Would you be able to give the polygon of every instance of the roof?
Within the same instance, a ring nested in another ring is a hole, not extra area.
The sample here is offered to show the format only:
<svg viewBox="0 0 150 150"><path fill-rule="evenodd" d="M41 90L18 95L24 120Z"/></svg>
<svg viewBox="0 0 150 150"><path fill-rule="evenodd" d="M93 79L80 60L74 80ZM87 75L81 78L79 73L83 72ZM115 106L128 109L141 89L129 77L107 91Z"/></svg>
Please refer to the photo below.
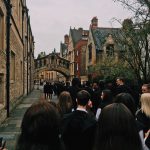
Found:
<svg viewBox="0 0 150 150"><path fill-rule="evenodd" d="M71 34L73 42L74 47L80 39L81 40L83 36L85 36L85 34L86 32L88 37L88 33L89 31L88 30L84 30L81 28L77 29L70 29ZM83 34L84 32L84 35Z"/></svg>
<svg viewBox="0 0 150 150"><path fill-rule="evenodd" d="M106 36L107 38L110 33L112 36L118 34L119 34L120 30L120 28L106 28L98 27L100 28L92 29L91 29L95 45L97 50L102 50L102 47L106 40Z"/></svg>
<svg viewBox="0 0 150 150"><path fill-rule="evenodd" d="M75 45L82 37L81 31L80 31L76 29L70 29L71 34L73 42L74 47Z"/></svg>
<svg viewBox="0 0 150 150"><path fill-rule="evenodd" d="M61 45L61 49L63 53L67 48L67 45L63 43L61 43L60 47Z"/></svg>
<svg viewBox="0 0 150 150"><path fill-rule="evenodd" d="M65 56L68 51L68 47L67 44L63 43L61 43L60 46L60 56L63 57Z"/></svg>

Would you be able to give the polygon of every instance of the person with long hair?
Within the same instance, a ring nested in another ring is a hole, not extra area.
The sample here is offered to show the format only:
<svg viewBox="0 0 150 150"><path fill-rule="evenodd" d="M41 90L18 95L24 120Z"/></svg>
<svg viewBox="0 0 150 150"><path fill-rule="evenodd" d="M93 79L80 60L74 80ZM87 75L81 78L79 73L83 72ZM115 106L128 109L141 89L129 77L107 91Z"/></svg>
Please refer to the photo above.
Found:
<svg viewBox="0 0 150 150"><path fill-rule="evenodd" d="M141 104L141 109L138 110L136 116L138 121L142 123L144 127L143 126L144 133L145 143L147 147L150 147L150 133L149 135L150 131L150 93L143 93L141 96L140 100Z"/></svg>
<svg viewBox="0 0 150 150"><path fill-rule="evenodd" d="M101 96L101 102L99 107L102 109L109 104L111 104L113 99L112 93L111 90L107 89L106 89L102 91Z"/></svg>
<svg viewBox="0 0 150 150"><path fill-rule="evenodd" d="M65 91L61 92L61 94L59 96L57 106L59 112L61 116L65 115L66 114L71 113L73 108L72 99L70 93L66 91Z"/></svg>
<svg viewBox="0 0 150 150"><path fill-rule="evenodd" d="M131 112L135 118L136 123L137 127L140 137L142 144L143 149L146 150L147 150L147 146L145 144L144 136L143 132L144 134L143 127L144 127L142 123L137 120L135 114L136 116L135 112L136 114L136 107L135 102L131 94L127 93L121 93L117 95L114 100L115 103L123 103Z"/></svg>
<svg viewBox="0 0 150 150"><path fill-rule="evenodd" d="M21 126L21 133L19 136L16 147L16 150L63 150L63 144L60 138L59 127L60 124L59 115L56 108L46 101L39 101L36 103L32 104L32 106L28 108L24 115Z"/></svg>
<svg viewBox="0 0 150 150"><path fill-rule="evenodd" d="M137 116L137 120L141 122L144 126L144 132L146 133L150 128L150 93L143 93L141 96L140 100L141 104L141 110L140 108L137 112L136 118Z"/></svg>
<svg viewBox="0 0 150 150"><path fill-rule="evenodd" d="M95 141L95 145L93 149L94 150L141 150L142 148L141 142L140 139L136 126L135 120L132 114L129 110L124 104L120 103L115 103L108 105L102 109L100 116L99 116L97 129Z"/></svg>
<svg viewBox="0 0 150 150"><path fill-rule="evenodd" d="M112 103L113 99L112 93L111 90L107 89L103 89L105 90L102 90L102 92L100 96L101 98L101 100L96 112L96 118L97 120L100 114L101 110L102 109L106 106Z"/></svg>
<svg viewBox="0 0 150 150"><path fill-rule="evenodd" d="M113 101L116 103L122 103L130 110L133 115L134 116L135 116L136 110L136 105L134 100L131 94L127 93L120 93L117 95L116 96Z"/></svg>

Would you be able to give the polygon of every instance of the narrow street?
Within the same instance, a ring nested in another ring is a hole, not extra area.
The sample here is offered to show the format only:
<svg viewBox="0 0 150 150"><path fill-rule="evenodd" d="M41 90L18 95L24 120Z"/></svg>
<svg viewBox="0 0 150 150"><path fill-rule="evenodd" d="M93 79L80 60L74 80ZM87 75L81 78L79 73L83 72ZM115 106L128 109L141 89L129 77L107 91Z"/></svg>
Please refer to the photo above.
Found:
<svg viewBox="0 0 150 150"><path fill-rule="evenodd" d="M29 95L25 97L19 105L10 113L10 117L5 120L0 126L0 137L3 137L6 142L6 148L9 150L15 150L15 146L17 139L18 136L20 132L20 127L22 120L24 114L28 107L30 107L32 104L33 103L37 101L43 96L42 87L39 87L39 89L35 88ZM53 96L53 101L56 101L56 96Z"/></svg>

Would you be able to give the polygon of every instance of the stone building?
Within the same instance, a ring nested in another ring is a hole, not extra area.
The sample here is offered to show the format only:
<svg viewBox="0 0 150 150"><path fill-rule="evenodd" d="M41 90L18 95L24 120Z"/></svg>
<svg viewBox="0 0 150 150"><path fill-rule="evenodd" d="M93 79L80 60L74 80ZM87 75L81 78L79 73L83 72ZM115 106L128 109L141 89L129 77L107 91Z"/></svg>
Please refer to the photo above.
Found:
<svg viewBox="0 0 150 150"><path fill-rule="evenodd" d="M41 70L43 71L36 71L38 67L37 65L41 66L45 66L48 61L49 61L49 55L45 55L47 54L44 52L40 52L42 53L38 54L38 57L34 60L35 62L35 68L34 81L41 84L44 84L42 83L46 81L51 82L59 80L57 78L57 72L55 71L51 71L47 69Z"/></svg>
<svg viewBox="0 0 150 150"><path fill-rule="evenodd" d="M113 59L113 61L117 61L119 57L119 48L117 44L116 42L115 44L114 36L119 35L120 28L112 28L102 27L98 27L98 21L97 17L93 17L91 21L91 24L89 30L89 35L86 50L86 68L88 75L91 74L95 73L95 69L92 73L91 68L94 66L98 64L100 64L107 59L109 62L109 59ZM103 71L99 70L99 73ZM98 69L100 69L99 67Z"/></svg>
<svg viewBox="0 0 150 150"><path fill-rule="evenodd" d="M0 122L4 120L8 114L13 108L21 99L21 97L22 97L28 94L33 88L33 83L34 61L34 37L33 37L31 28L30 23L30 18L28 13L28 9L26 5L26 0L16 0L10 1L10 2L13 7L6 7L9 5L7 1L0 0L0 119L1 117ZM9 21L8 18L8 13L6 12L10 11L11 10L10 19L10 23L9 30L10 28L10 33L9 35L7 23ZM8 84L7 71L6 73L7 67L9 67L10 77L9 83L5 89L7 82ZM9 50L9 56L10 66L9 64L7 58L6 60L6 55L8 51ZM8 43L10 44L10 48L8 49ZM8 38L9 36L9 42L8 40L7 36Z"/></svg>
<svg viewBox="0 0 150 150"><path fill-rule="evenodd" d="M90 72L91 68L96 65L99 64L107 58L108 60L108 56L112 58L113 58L114 62L118 60L119 48L117 44L115 43L114 36L118 35L118 34L120 30L119 28L114 28L98 27L98 21L97 17L93 17L91 21L90 27L89 30L83 30L82 28L74 29L76 28L72 29L70 27L69 34L70 35L65 35L64 38L64 43L61 43L60 48L60 55L64 58L68 59L70 62L70 72L71 76L70 79L71 81L73 77L78 77L82 80L80 81L84 81L88 80L88 75L94 72Z"/></svg>
<svg viewBox="0 0 150 150"><path fill-rule="evenodd" d="M42 53L38 55L37 59L33 60L35 61L35 65L34 82L42 84L44 81L53 82L51 83L61 81L64 83L64 82L69 80L70 75L70 71L69 69L70 63L67 59L60 57L60 53L58 53L54 50L51 54L50 52L47 56L45 53L41 52ZM60 77L62 77L63 75L63 78ZM61 76L60 75L61 73Z"/></svg>
<svg viewBox="0 0 150 150"><path fill-rule="evenodd" d="M68 48L69 40L69 36L67 33L64 37L64 42L61 42L60 45L60 57L61 57L68 60ZM59 73L57 73L58 81L66 81L65 77L61 74Z"/></svg>

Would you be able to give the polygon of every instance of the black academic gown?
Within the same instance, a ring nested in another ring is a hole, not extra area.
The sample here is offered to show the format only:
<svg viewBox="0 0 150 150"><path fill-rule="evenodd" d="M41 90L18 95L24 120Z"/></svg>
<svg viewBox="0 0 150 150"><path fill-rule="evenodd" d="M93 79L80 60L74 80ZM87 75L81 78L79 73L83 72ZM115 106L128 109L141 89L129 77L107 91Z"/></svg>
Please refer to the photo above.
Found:
<svg viewBox="0 0 150 150"><path fill-rule="evenodd" d="M84 112L85 111L76 110L66 117L65 116L62 122L62 138L64 141L66 148L66 150L92 150L94 140L94 136L96 127L96 120L90 117L88 113Z"/></svg>

